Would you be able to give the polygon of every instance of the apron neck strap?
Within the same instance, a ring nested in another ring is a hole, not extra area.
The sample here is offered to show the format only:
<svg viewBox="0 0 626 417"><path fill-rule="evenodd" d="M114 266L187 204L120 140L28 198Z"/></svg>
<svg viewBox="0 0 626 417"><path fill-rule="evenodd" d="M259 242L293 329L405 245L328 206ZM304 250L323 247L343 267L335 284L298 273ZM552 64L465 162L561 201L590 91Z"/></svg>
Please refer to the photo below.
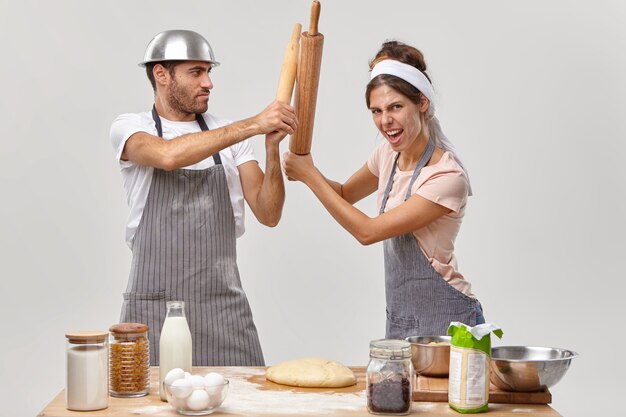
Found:
<svg viewBox="0 0 626 417"><path fill-rule="evenodd" d="M411 190L413 185L420 173L422 168L426 165L431 158L435 150L434 141L429 140L427 146L420 159L411 178L405 198L405 201L411 197Z"/></svg>
<svg viewBox="0 0 626 417"><path fill-rule="evenodd" d="M162 125L161 119L156 110L155 104L153 105L152 112L152 117L155 123L155 128L156 126L158 136L161 137L163 136ZM200 127L202 131L207 131L209 129L202 115L203 114L196 114L196 120ZM221 164L221 158L219 152L214 153L212 156L215 164L217 165Z"/></svg>
<svg viewBox="0 0 626 417"><path fill-rule="evenodd" d="M435 149L434 140L429 139L427 146L418 162L413 174L406 193L404 201L408 200L411 196L412 187L422 169L426 165L433 155ZM383 197L379 214L383 214L393 185L393 181L397 167L400 154L399 152L395 158L388 182Z"/></svg>

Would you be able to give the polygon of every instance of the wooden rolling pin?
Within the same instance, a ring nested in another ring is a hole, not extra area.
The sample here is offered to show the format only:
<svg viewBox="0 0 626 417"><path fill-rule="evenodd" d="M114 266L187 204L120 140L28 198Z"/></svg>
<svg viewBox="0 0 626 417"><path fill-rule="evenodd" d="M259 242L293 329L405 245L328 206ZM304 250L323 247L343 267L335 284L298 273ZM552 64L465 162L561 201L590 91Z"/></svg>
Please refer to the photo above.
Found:
<svg viewBox="0 0 626 417"><path fill-rule="evenodd" d="M286 48L277 91L276 100L290 105L293 92L296 76L299 51L299 41L302 28L301 24L295 23L291 39Z"/></svg>
<svg viewBox="0 0 626 417"><path fill-rule="evenodd" d="M318 32L318 24L321 6L319 1L315 0L312 4L309 31L303 33L301 38L300 55L297 67L297 81L295 99L295 108L298 119L298 127L295 133L290 137L290 151L295 154L304 155L310 153L315 113L324 38L322 34Z"/></svg>

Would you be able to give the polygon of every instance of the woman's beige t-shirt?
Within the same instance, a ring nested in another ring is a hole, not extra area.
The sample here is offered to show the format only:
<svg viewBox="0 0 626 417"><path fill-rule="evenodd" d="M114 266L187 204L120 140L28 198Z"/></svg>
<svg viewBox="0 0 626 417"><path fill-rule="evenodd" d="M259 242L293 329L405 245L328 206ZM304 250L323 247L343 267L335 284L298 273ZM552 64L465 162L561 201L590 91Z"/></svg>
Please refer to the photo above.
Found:
<svg viewBox="0 0 626 417"><path fill-rule="evenodd" d="M436 271L452 286L466 295L473 297L471 290L471 285L458 270L456 258L454 254L454 244L463 219L468 196L469 184L464 171L449 152L445 152L437 163L423 168L412 187L411 195L415 194L452 210L449 214L443 216L424 227L413 232L419 246ZM377 208L380 208L395 158L397 154L388 143L384 142L376 148L370 156L367 164L369 169L378 179L378 189ZM396 169L393 185L385 209L387 211L403 203L414 171L402 171Z"/></svg>

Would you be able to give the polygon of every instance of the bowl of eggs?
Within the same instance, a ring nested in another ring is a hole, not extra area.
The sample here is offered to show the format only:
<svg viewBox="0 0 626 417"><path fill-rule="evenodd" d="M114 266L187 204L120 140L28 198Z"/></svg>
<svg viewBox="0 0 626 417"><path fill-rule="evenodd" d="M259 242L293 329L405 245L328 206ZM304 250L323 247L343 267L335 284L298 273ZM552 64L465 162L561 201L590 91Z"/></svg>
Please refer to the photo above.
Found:
<svg viewBox="0 0 626 417"><path fill-rule="evenodd" d="M226 397L230 382L219 373L211 372L205 375L191 374L179 368L175 368L168 372L163 382L168 403L180 414L193 416L210 414L216 410L222 403Z"/></svg>

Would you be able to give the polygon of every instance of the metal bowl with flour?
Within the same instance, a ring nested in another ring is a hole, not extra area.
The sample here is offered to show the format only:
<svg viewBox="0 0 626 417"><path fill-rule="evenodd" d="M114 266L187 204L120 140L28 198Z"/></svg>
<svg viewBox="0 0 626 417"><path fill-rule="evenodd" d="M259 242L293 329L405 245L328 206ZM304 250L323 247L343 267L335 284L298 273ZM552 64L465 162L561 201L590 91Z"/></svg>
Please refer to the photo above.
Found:
<svg viewBox="0 0 626 417"><path fill-rule="evenodd" d="M447 377L449 373L450 353L450 348L451 336L411 336L404 339L411 343L412 357L412 361L415 372L420 375L432 377Z"/></svg>

